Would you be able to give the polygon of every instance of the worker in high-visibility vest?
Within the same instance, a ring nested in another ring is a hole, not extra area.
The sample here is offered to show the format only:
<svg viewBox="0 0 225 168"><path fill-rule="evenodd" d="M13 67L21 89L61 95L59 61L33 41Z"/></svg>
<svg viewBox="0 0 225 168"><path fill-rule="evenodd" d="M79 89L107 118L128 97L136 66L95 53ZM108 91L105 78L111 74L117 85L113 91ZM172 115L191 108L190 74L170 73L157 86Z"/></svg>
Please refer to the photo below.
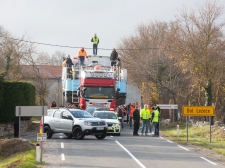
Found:
<svg viewBox="0 0 225 168"><path fill-rule="evenodd" d="M149 105L145 104L143 109L142 109L140 113L140 117L142 121L142 136L144 132L144 128L145 130L145 135L147 135L148 131L148 125L150 118L151 120L150 115L150 111L148 110L148 106Z"/></svg>
<svg viewBox="0 0 225 168"><path fill-rule="evenodd" d="M159 135L159 120L160 114L159 107L158 109L156 105L152 107L153 110L152 115L152 119L151 120L155 129L155 135L153 135L158 137Z"/></svg>
<svg viewBox="0 0 225 168"><path fill-rule="evenodd" d="M83 46L79 51L78 53L78 57L80 61L80 65L83 66L84 66L84 62L85 58L89 58L87 57L87 53L85 49L84 48Z"/></svg>
<svg viewBox="0 0 225 168"><path fill-rule="evenodd" d="M92 36L91 42L93 42L93 55L97 55L98 46L99 42L99 39L95 33L93 38Z"/></svg>

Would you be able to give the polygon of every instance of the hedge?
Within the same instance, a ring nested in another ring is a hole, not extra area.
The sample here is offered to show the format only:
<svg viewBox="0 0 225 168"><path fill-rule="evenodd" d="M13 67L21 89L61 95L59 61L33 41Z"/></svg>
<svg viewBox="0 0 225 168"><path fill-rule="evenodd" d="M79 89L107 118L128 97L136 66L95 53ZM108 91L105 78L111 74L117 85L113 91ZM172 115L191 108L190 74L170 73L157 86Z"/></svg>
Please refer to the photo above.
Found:
<svg viewBox="0 0 225 168"><path fill-rule="evenodd" d="M18 106L34 106L35 104L36 87L32 84L27 82L10 82L6 81L8 82L3 82L2 86L3 88L3 105L0 104L0 123L4 123L8 122L13 121L15 113L15 107ZM1 95L1 91L0 89L0 93Z"/></svg>

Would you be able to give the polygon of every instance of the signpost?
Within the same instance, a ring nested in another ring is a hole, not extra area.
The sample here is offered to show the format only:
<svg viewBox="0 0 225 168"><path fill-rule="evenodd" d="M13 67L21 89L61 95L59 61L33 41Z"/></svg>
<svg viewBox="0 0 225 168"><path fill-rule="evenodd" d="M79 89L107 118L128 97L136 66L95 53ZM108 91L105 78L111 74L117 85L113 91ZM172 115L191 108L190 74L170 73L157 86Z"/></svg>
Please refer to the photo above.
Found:
<svg viewBox="0 0 225 168"><path fill-rule="evenodd" d="M47 106L16 106L16 109L15 116L19 116L19 133L18 137L20 137L20 117L23 116L42 116L42 126L44 122L44 115L47 115ZM44 127L42 127L42 132L40 129L40 134L37 134L42 136L37 136L37 141L40 141L40 162L42 162L42 141L46 141L46 139L47 135L43 133L44 131Z"/></svg>
<svg viewBox="0 0 225 168"><path fill-rule="evenodd" d="M176 104L158 104L156 105L160 107L160 109L178 109L178 105Z"/></svg>
<svg viewBox="0 0 225 168"><path fill-rule="evenodd" d="M172 121L174 124L174 109L178 109L178 105L176 104L158 104L156 105L160 107L160 109L172 109L173 111L172 110L173 114L173 121Z"/></svg>
<svg viewBox="0 0 225 168"><path fill-rule="evenodd" d="M212 106L183 106L183 111L182 109L183 115L184 116L214 116L214 107Z"/></svg>
<svg viewBox="0 0 225 168"><path fill-rule="evenodd" d="M47 141L47 133L37 133L37 141Z"/></svg>
<svg viewBox="0 0 225 168"><path fill-rule="evenodd" d="M183 106L182 111L183 116L186 116L186 132L187 142L188 140L188 123L187 116L210 116L214 116L214 107L212 106ZM211 141L211 117L210 118L210 143Z"/></svg>

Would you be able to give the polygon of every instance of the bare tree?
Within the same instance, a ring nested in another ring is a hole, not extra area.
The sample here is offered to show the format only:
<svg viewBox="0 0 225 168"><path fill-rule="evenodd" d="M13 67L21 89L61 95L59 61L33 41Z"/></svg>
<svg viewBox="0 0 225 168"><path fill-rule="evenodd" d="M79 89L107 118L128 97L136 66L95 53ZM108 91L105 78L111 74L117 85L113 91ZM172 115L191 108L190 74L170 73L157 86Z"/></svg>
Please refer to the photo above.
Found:
<svg viewBox="0 0 225 168"><path fill-rule="evenodd" d="M182 33L182 38L176 43L181 48L179 52L182 57L183 63L185 62L185 65L196 78L200 86L204 88L205 94L205 105L209 106L212 105L213 97L213 87L216 85L218 77L221 78L221 73L219 72L224 71L223 61L224 63L224 52L225 47L224 44L224 34L222 33L222 29L224 26L224 22L220 22L219 19L223 13L223 8L215 2L207 2L204 6L195 10L193 9L189 11L186 9L182 10L178 19L181 27Z"/></svg>

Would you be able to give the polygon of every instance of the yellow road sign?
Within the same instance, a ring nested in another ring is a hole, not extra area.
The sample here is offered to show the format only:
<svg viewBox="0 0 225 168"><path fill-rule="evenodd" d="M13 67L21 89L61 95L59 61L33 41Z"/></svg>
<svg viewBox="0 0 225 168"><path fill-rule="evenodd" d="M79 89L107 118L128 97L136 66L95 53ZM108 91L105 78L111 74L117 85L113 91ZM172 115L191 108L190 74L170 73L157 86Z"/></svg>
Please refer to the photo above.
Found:
<svg viewBox="0 0 225 168"><path fill-rule="evenodd" d="M183 106L183 111L182 109L183 116L214 116L214 107L212 106Z"/></svg>

